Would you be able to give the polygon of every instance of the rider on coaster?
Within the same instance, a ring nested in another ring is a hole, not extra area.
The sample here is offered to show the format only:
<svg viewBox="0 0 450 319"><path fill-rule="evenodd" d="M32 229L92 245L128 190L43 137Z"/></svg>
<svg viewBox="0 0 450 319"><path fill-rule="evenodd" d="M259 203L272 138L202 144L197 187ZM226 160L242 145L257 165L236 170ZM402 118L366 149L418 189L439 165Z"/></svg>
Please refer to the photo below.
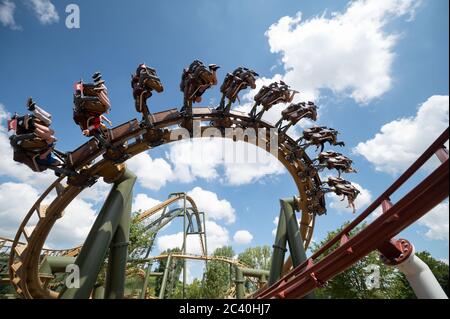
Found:
<svg viewBox="0 0 450 319"><path fill-rule="evenodd" d="M102 145L108 145L104 131L106 127L102 121L106 121L111 127L111 121L103 114L109 112L111 105L108 96L107 88L104 83L106 82L101 79L101 74L97 71L92 77L94 81L93 83L84 83L81 81L75 84L74 103L74 113L73 118L75 123L79 125L84 136L94 136Z"/></svg>
<svg viewBox="0 0 450 319"><path fill-rule="evenodd" d="M20 116L16 114L8 121L8 131L12 131L15 133L9 138L14 150L14 160L25 164L35 171L41 171L47 168L55 168L64 164L53 156L54 151L59 157L64 154L55 150L55 145L56 139L54 135L54 130L50 129L51 121L51 115L38 106L30 97L27 103L27 109L33 113L24 116Z"/></svg>

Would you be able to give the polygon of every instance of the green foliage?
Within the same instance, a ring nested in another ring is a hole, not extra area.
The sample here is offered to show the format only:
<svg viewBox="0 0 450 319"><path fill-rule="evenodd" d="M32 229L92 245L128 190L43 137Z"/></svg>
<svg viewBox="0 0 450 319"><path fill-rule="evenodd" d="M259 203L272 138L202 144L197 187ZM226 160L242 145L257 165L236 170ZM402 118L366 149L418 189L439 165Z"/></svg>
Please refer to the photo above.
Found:
<svg viewBox="0 0 450 319"><path fill-rule="evenodd" d="M429 267L442 287L445 293L449 296L449 265L439 260L434 259L428 251L417 252L416 254L419 258L423 260Z"/></svg>
<svg viewBox="0 0 450 319"><path fill-rule="evenodd" d="M186 297L189 299L199 299L203 298L203 290L202 281L196 279L187 287L186 292Z"/></svg>
<svg viewBox="0 0 450 319"><path fill-rule="evenodd" d="M124 285L125 290L124 295L128 298L135 298L139 296L142 288L143 286L143 278L136 274L131 274L126 277L125 282L125 287Z"/></svg>
<svg viewBox="0 0 450 319"><path fill-rule="evenodd" d="M172 259L171 264L170 262L169 269L168 280L166 285L165 298L170 298L171 294L176 288L177 283L180 275L183 263L183 259ZM157 265L156 272L160 272L164 273L167 266L167 259L160 259ZM162 284L163 276L158 276L155 282L155 292L157 296L159 296ZM178 247L173 249L169 249L161 253L162 255L166 254L175 253L180 253L181 251Z"/></svg>
<svg viewBox="0 0 450 319"><path fill-rule="evenodd" d="M416 298L404 275L395 268L384 265L379 259L379 253L374 251L345 271L332 279L323 287L315 290L315 298L334 299L377 299L381 298L388 299L407 299ZM416 253L430 268L448 295L448 282L449 268L446 264L435 259L427 252ZM366 282L367 278L370 273L367 268L370 265L375 265L380 271L380 284L379 288L370 289ZM315 252L344 228L348 223L334 231L329 232L326 238L319 243L314 243L311 248L311 252ZM360 231L366 225L361 225L349 234L352 236ZM336 249L340 245L338 243L328 250L330 252Z"/></svg>
<svg viewBox="0 0 450 319"><path fill-rule="evenodd" d="M416 253L419 258L427 264L431 270L442 287L447 296L449 295L449 266L443 262L435 259L431 256L429 252L424 251ZM416 297L408 282L406 278L402 273L398 273L397 281L393 284L393 292L392 297L398 299L415 299Z"/></svg>
<svg viewBox="0 0 450 319"><path fill-rule="evenodd" d="M251 268L268 270L270 269L271 257L272 252L270 246L264 245L266 246L260 246L247 248L246 250L238 255L238 260L246 265Z"/></svg>
<svg viewBox="0 0 450 319"><path fill-rule="evenodd" d="M226 293L230 286L230 266L222 261L216 261L212 260L214 261L209 261L205 275L205 280L202 297L210 299L224 298L226 295ZM231 246L224 246L215 250L213 254L215 256L221 256L231 258L234 256L234 252ZM231 276L233 276L232 272Z"/></svg>
<svg viewBox="0 0 450 319"><path fill-rule="evenodd" d="M321 298L330 299L328 298L361 299L386 298L389 285L393 275L394 269L389 267L385 267L379 259L377 252L373 252L353 265L352 267L340 274L331 280L323 287L315 290L315 294L316 298ZM369 265L376 265L380 271L380 289L370 289L367 287L366 280L370 272L368 269ZM344 224L343 226L336 230L328 233L325 239L319 243L313 243L311 249L313 253L320 249L327 242L338 234L348 224ZM349 235L352 236L359 232L365 226L363 225L354 229ZM329 249L329 253L333 251L339 246L339 242Z"/></svg>
<svg viewBox="0 0 450 319"><path fill-rule="evenodd" d="M270 269L272 252L271 247L266 245L262 246L250 247L248 248L238 255L238 260L250 268L268 270ZM246 276L244 286L247 293L253 292L259 288L257 282L258 281L254 279L252 280Z"/></svg>
<svg viewBox="0 0 450 319"><path fill-rule="evenodd" d="M144 223L138 221L138 217L141 211L136 212L132 213L130 227L129 245L128 250L129 254L128 259L133 259L142 257L146 253L148 249L152 249L154 241L154 234L149 233L144 231L145 227Z"/></svg>
<svg viewBox="0 0 450 319"><path fill-rule="evenodd" d="M9 280L8 261L8 255L4 253L0 253L0 299L6 298L6 295L11 295L11 296L15 295L15 291L13 287L9 284Z"/></svg>

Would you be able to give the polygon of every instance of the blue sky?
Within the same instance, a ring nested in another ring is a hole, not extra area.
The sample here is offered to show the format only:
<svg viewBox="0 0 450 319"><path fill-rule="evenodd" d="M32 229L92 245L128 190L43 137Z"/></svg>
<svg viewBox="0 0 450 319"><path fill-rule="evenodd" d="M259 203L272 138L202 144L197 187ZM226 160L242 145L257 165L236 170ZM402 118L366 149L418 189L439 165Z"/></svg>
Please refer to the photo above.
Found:
<svg viewBox="0 0 450 319"><path fill-rule="evenodd" d="M151 112L181 106L182 96L178 88L182 69L195 58L220 65L219 80L239 65L251 67L263 77L259 84L282 78L302 93L300 99L314 99L320 110L318 123L338 129L347 147L338 150L351 157L358 172L347 177L365 190L360 203L362 209L375 199L448 124L448 2L432 0L356 1L238 1L96 1L0 0L0 112L3 127L7 112L24 112L25 99L30 96L53 115L59 150L72 150L86 140L72 120L72 84L80 78L88 80L94 71L101 70L108 87L113 109L109 117L115 125L138 116L134 109L129 80L138 63L144 62L156 68L165 88L164 93L151 97ZM201 166L189 166L189 180L175 177L178 168L187 168L174 155L182 146L165 146L154 150L129 166L144 171L135 189L141 201L134 207L165 199L170 192L194 191L205 205L218 205L211 218L214 235L212 242L232 244L237 253L252 245L272 245L274 220L279 210L278 198L295 195L295 187L289 175L274 164L261 168L255 167L248 180L230 177L232 170L218 160L209 166L209 173L199 173ZM23 167L12 166L7 143L2 143L0 171L0 188L5 192L0 198L1 235L11 235L25 212L13 213L24 203L15 205L8 194L26 193L30 202L52 177L39 178ZM401 236L410 240L418 250L429 250L436 258L448 260L448 203L443 203L433 215L409 228ZM75 204L87 211L68 217L69 222L81 223L76 235L68 239L55 235L52 245L59 246L81 240L101 202L95 194L81 199ZM320 240L328 232L354 217L351 212L340 207L333 198L328 198L328 214L318 217L314 240ZM80 29L67 29L65 8L72 2L80 7ZM215 104L220 99L217 87L205 94L204 100ZM247 230L252 236L251 243L241 244L249 238L233 240L238 230ZM173 223L159 236L172 236L180 230L179 224ZM248 109L250 93L243 97L241 109ZM417 182L429 171L428 167L411 182ZM103 185L94 191L104 196L107 187ZM167 243L174 237L162 237ZM267 119L275 118L276 109ZM291 133L302 132L300 126Z"/></svg>

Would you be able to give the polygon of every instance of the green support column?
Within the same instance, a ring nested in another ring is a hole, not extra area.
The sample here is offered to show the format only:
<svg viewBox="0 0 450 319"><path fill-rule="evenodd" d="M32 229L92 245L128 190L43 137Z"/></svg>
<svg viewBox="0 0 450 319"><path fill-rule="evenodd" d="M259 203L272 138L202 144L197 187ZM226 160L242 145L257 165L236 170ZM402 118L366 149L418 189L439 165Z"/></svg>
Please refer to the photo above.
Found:
<svg viewBox="0 0 450 319"><path fill-rule="evenodd" d="M284 212L286 224L287 236L289 246L290 254L292 261L294 268L307 260L306 255L303 244L303 239L301 238L300 231L294 208L294 202L293 197L289 199L281 199L280 202L283 213Z"/></svg>
<svg viewBox="0 0 450 319"><path fill-rule="evenodd" d="M285 216L287 233L287 237L291 259L294 268L307 260L307 258L303 243L303 240L301 236L299 227L295 212L295 204L293 198L289 198L287 199L281 199L280 203ZM303 297L305 299L315 299L313 292Z"/></svg>
<svg viewBox="0 0 450 319"><path fill-rule="evenodd" d="M267 277L266 275L262 275L259 279L260 288L266 284L267 282Z"/></svg>
<svg viewBox="0 0 450 319"><path fill-rule="evenodd" d="M270 274L269 276L268 285L270 286L280 279L284 262L286 247L287 236L286 227L286 222L285 215L282 208L280 211L279 218L275 240L273 247L273 252L271 262Z"/></svg>
<svg viewBox="0 0 450 319"><path fill-rule="evenodd" d="M245 276L257 278L262 278L260 277L265 276L269 275L269 271L267 270L262 269L246 268L239 268L242 273L243 276Z"/></svg>
<svg viewBox="0 0 450 319"><path fill-rule="evenodd" d="M167 283L168 276L171 260L172 255L170 253L167 259L166 266L164 273L162 281L159 295L159 299L164 299L164 295Z"/></svg>
<svg viewBox="0 0 450 319"><path fill-rule="evenodd" d="M132 188L125 202L119 224L116 230L110 246L110 251L108 259L108 269L106 278L105 295L105 299L122 299L124 295L124 292L126 264L128 255L128 249L129 239L132 198Z"/></svg>
<svg viewBox="0 0 450 319"><path fill-rule="evenodd" d="M104 299L105 295L105 288L103 286L99 285L97 287L97 284L94 288L93 297L93 299Z"/></svg>
<svg viewBox="0 0 450 319"><path fill-rule="evenodd" d="M45 275L52 275L55 273L65 273L66 271L66 267L71 264L75 264L74 263L76 259L75 257L59 256L46 256L42 261L39 268L39 273Z"/></svg>
<svg viewBox="0 0 450 319"><path fill-rule="evenodd" d="M150 275L151 271L152 264L150 261L147 265L146 273L142 289L140 296L140 299L145 299L146 292Z"/></svg>
<svg viewBox="0 0 450 319"><path fill-rule="evenodd" d="M243 299L245 298L244 281L245 283L243 272L241 268L237 267L236 268L236 272L235 276L236 276L235 280L236 288L236 298L239 299Z"/></svg>
<svg viewBox="0 0 450 319"><path fill-rule="evenodd" d="M60 298L67 299L85 299L89 298L93 289L99 273L103 264L109 247L121 221L124 210L129 206L128 202L131 196L136 177L132 172L126 170L119 180L115 182L109 194L92 227L75 263L79 267L80 273L80 288L69 288L65 287L60 294ZM116 257L121 255L116 253ZM113 287L118 287L114 284Z"/></svg>
<svg viewBox="0 0 450 319"><path fill-rule="evenodd" d="M183 203L183 252L184 256L186 254L186 250L187 240L186 242L187 236L187 228L186 221L187 215L186 217L187 212L186 207L186 194L184 194ZM187 268L186 265L186 259L183 259L183 274L182 293L182 298L185 299L185 288L187 276L186 275Z"/></svg>

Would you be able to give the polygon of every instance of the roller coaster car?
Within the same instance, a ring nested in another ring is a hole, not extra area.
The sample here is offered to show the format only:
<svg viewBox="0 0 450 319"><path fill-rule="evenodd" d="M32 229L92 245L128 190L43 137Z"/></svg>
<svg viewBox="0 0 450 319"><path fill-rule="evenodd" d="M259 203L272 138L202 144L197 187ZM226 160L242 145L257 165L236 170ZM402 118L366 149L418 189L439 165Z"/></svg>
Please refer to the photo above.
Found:
<svg viewBox="0 0 450 319"><path fill-rule="evenodd" d="M39 119L32 115L27 114L23 116L14 115L9 121L8 126L9 130L15 131L15 136L13 139L16 141L17 145L24 149L34 150L44 148L47 146L47 142L43 139L38 137L35 133L35 123L40 123Z"/></svg>
<svg viewBox="0 0 450 319"><path fill-rule="evenodd" d="M108 140L109 143L114 143L133 134L134 133L139 129L139 124L138 120L134 119L129 121L111 129L107 130Z"/></svg>
<svg viewBox="0 0 450 319"><path fill-rule="evenodd" d="M189 68L183 70L182 77L180 85L180 89L184 94L184 107L193 102L200 102L202 94L210 87L217 84L217 79L216 72L220 67L214 64L210 64L207 69L203 62L195 60L190 64Z"/></svg>
<svg viewBox="0 0 450 319"><path fill-rule="evenodd" d="M294 90L289 89L289 86L282 81L278 82L274 82L267 86L263 86L254 97L255 102L249 114L250 117L254 119L261 119L263 114L267 111L274 105L280 103L288 103L293 101L294 95L299 92ZM262 110L257 114L257 108L260 104L263 106Z"/></svg>
<svg viewBox="0 0 450 319"><path fill-rule="evenodd" d="M178 109L174 108L176 109L172 109L165 111L150 114L150 116L149 117L152 124L157 123L165 122L169 122L173 119L177 118L179 116L179 112Z"/></svg>
<svg viewBox="0 0 450 319"><path fill-rule="evenodd" d="M24 164L34 171L37 172L41 172L46 170L48 168L38 164L36 160L39 156L39 153L36 153L19 149L14 149L13 156L13 160L20 163Z"/></svg>
<svg viewBox="0 0 450 319"><path fill-rule="evenodd" d="M101 148L98 141L94 138L93 138L73 151L68 154L67 158L67 162L68 166L72 168L76 168L89 163L93 159L93 155L100 151ZM139 128L139 122L135 119L134 119L116 127L112 129L106 130L107 142L111 144L128 137L136 132Z"/></svg>
<svg viewBox="0 0 450 319"><path fill-rule="evenodd" d="M23 116L14 115L8 122L8 131L13 130L14 134L10 136L10 143L13 148L13 159L28 166L34 171L38 172L46 170L48 168L53 168L62 163L55 161L55 165L44 165L40 159L41 154L49 153L53 151L53 143L57 139L53 136L54 132L49 126L51 123L51 115L36 105L30 97L27 102L27 108L34 114L27 114Z"/></svg>
<svg viewBox="0 0 450 319"><path fill-rule="evenodd" d="M335 152L331 151L326 151L328 152L323 152L318 155L317 159L319 162L319 164L324 166L329 169L337 169L341 174L341 171L347 173L356 172L356 170L352 168L351 164L352 166L353 161L348 158L340 153Z"/></svg>
<svg viewBox="0 0 450 319"><path fill-rule="evenodd" d="M342 196L342 200L344 200L346 196L347 197L348 203L348 207L352 207L353 208L353 212L354 214L356 209L354 203L354 202L359 194L360 194L360 191L349 182L339 177L329 177L327 183L330 187L330 190L334 192L337 196Z"/></svg>
<svg viewBox="0 0 450 319"><path fill-rule="evenodd" d="M96 154L100 149L99 145L97 140L93 138L73 151L68 153L67 160L67 165L72 168L77 168L83 165L85 165L92 161Z"/></svg>
<svg viewBox="0 0 450 319"><path fill-rule="evenodd" d="M137 69L135 73L131 78L131 86L133 90L133 96L135 100L135 106L137 111L141 113L145 112L144 108L146 105L146 100L152 96L152 92L153 90L159 93L164 91L164 89L160 79L157 75L156 70L144 64L140 64Z"/></svg>
<svg viewBox="0 0 450 319"><path fill-rule="evenodd" d="M74 102L73 113L73 118L76 124L81 126L91 117L99 116L109 111L111 106L107 88L104 83L99 72L96 72L92 77L94 81L93 83L84 83L80 81L75 84Z"/></svg>
<svg viewBox="0 0 450 319"><path fill-rule="evenodd" d="M250 69L243 67L239 67L231 73L227 73L225 77L224 81L220 88L220 92L223 94L223 98L225 97L229 99L233 104L237 98L239 100L238 94L241 90L251 87L252 89L256 89L256 79L255 77L259 76L256 72ZM224 100L220 102L223 104Z"/></svg>
<svg viewBox="0 0 450 319"><path fill-rule="evenodd" d="M312 102L304 103L306 102L301 102L296 104L290 104L286 109L282 111L282 119L289 121L294 125L302 118L308 118L316 122L317 116L317 109L316 105Z"/></svg>
<svg viewBox="0 0 450 319"><path fill-rule="evenodd" d="M324 145L327 142L332 145L345 146L345 142L337 141L337 136L339 133L337 130L325 127L326 126L315 126L304 130L303 135L298 141L304 140L309 143L302 146L312 145L316 145L317 147L321 147L321 152L323 151Z"/></svg>
<svg viewBox="0 0 450 319"><path fill-rule="evenodd" d="M267 86L263 86L260 90L255 96L254 99L257 105L263 105L265 111L269 110L274 104L283 103L287 103L292 102L294 95L299 92L290 89L288 85L282 81L278 82L274 82Z"/></svg>
<svg viewBox="0 0 450 319"><path fill-rule="evenodd" d="M41 154L45 153L51 148L43 138L36 137L35 133L19 135L14 135L10 136L10 143L13 148L13 160L20 163L24 164L34 171L39 172L45 171L47 169L53 169L56 173L63 172L63 169L57 167L63 164L62 162L56 160L54 165L46 165L38 162ZM58 151L58 157L62 160L66 155ZM56 150L52 149L51 152L57 152Z"/></svg>

